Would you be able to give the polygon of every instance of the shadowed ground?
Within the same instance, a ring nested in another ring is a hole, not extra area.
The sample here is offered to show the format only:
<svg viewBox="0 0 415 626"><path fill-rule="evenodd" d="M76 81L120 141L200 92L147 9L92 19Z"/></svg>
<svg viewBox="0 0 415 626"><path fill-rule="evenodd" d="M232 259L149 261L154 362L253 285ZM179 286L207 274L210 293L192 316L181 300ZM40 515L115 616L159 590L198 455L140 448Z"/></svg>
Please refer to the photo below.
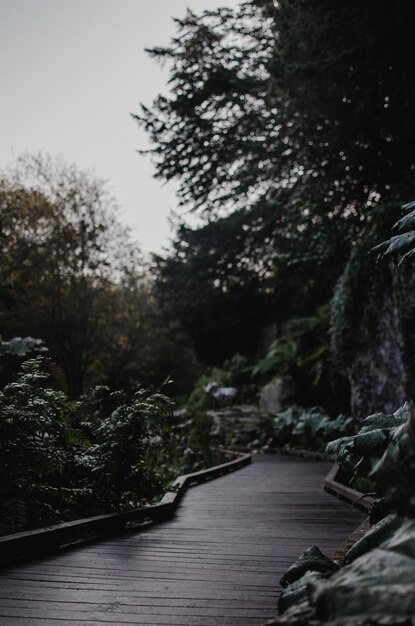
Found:
<svg viewBox="0 0 415 626"><path fill-rule="evenodd" d="M329 557L365 516L322 491L322 483L330 464L281 456L255 456L252 464L232 474L190 489L182 501L173 520L136 534L130 534L66 551L3 570L0 576L0 624L13 626L53 624L57 626L76 626L97 624L227 626L244 626L262 624L276 614L280 577L305 548L316 543Z"/></svg>

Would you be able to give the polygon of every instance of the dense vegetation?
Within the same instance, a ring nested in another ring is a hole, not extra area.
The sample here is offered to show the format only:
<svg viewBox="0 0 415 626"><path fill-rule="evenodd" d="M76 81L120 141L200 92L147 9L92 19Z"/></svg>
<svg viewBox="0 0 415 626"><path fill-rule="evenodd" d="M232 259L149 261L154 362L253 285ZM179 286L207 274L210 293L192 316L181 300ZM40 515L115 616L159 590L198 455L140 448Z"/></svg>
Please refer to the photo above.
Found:
<svg viewBox="0 0 415 626"><path fill-rule="evenodd" d="M163 393L168 385L159 390L133 386L129 390L115 391L106 386L95 386L75 401L50 384L57 367L42 355L24 361L15 381L8 384L0 394L0 470L2 478L0 490L0 534L106 512L139 507L159 497L177 475L213 465L224 459L222 453L208 441L211 424L193 419L173 418L172 401ZM11 350L8 343L4 349Z"/></svg>
<svg viewBox="0 0 415 626"><path fill-rule="evenodd" d="M167 315L180 318L201 362L216 365L238 352L253 360L266 330L271 327L278 342L297 342L297 330L290 321L297 318L312 318L325 310L327 321L313 347L314 371L293 371L299 404L320 404L332 413L346 412L362 418L375 410L396 410L412 392L414 302L410 267L399 273L388 263L378 266L367 250L388 237L401 203L412 199L413 188L413 71L412 8L409 2L385 3L367 2L362 6L319 1L311 6L301 0L280 2L246 1L239 9L208 11L199 16L190 12L177 23L177 34L169 47L150 50L151 55L170 64L170 92L136 115L153 140L152 157L160 180L178 180L180 201L198 216L199 226L182 223L178 228L171 255L157 259L157 286ZM308 341L298 345L298 359L307 362ZM316 384L315 371L323 372Z"/></svg>
<svg viewBox="0 0 415 626"><path fill-rule="evenodd" d="M154 140L151 152L159 179L178 181L180 201L198 217L178 226L172 253L156 260L156 289L163 299L166 315L180 318L200 361L214 367L209 373L222 384L236 384L230 364L236 353L245 358L243 393L275 376L290 384L290 402L307 407L318 404L323 409L292 409L260 422L259 432L241 415L229 414L240 430L229 439L264 447L274 440L291 445L322 445L324 428L336 427L324 414L352 413L357 430L328 445L328 451L338 454L344 480L382 497L373 511L372 520L380 522L347 556L344 569L312 547L288 572L281 583L291 585L281 604L281 611L293 605L276 623L297 624L343 623L352 624L412 624L414 559L414 417L409 401L414 397L414 322L413 257L415 246L414 180L414 72L413 7L409 1L356 3L250 0L234 10L222 9L197 15L190 12L177 23L177 35L169 47L152 49L151 55L170 64L170 94L158 97L151 107L143 107L136 118ZM406 214L399 219L400 204ZM201 403L197 391L192 400Z"/></svg>
<svg viewBox="0 0 415 626"><path fill-rule="evenodd" d="M342 3L325 0L248 0L235 9L208 10L176 20L177 33L168 47L149 50L154 59L167 62L170 71L169 90L134 116L149 133L157 178L176 181L182 212L169 252L146 259L119 220L117 207L103 182L69 164L43 155L25 156L0 174L0 473L0 532L5 533L73 518L138 506L158 498L174 475L220 462L221 446L268 451L281 446L322 450L337 454L343 480L380 499L373 511L371 533L349 552L343 569L313 547L288 571L282 582L289 587L281 603L282 623L305 624L352 618L357 626L369 606L378 623L386 609L389 622L413 610L415 430L412 404L415 387L415 306L413 262L415 246L414 151L415 117L413 10L410 1ZM267 412L257 406L259 394L270 381L281 385L281 407ZM212 383L237 390L235 407L206 393ZM173 384L159 386L171 376Z"/></svg>
<svg viewBox="0 0 415 626"><path fill-rule="evenodd" d="M150 452L161 444L162 420L169 408L169 400L160 394L154 394L139 388L128 396L120 392L110 394L108 388L101 387L91 391L77 402L70 402L63 392L52 389L45 384L49 378L48 363L41 357L25 361L16 382L7 384L0 396L1 432L0 454L2 479L1 492L0 530L4 532L53 523L62 519L91 514L137 505L161 489L157 481L157 474L149 465Z"/></svg>
<svg viewBox="0 0 415 626"><path fill-rule="evenodd" d="M62 373L61 382L72 399L76 399L93 384L106 384L113 388L125 387L134 382L140 382L145 385L158 384L169 375L174 376L179 394L189 384L190 372L194 366L192 348L186 343L178 322L161 318L160 307L153 293L153 281L147 262L125 228L120 224L117 207L103 182L67 163L44 155L28 155L20 158L14 166L0 175L0 230L1 252L0 277L0 328L3 339L28 335L42 338ZM3 384L10 379L3 376Z"/></svg>

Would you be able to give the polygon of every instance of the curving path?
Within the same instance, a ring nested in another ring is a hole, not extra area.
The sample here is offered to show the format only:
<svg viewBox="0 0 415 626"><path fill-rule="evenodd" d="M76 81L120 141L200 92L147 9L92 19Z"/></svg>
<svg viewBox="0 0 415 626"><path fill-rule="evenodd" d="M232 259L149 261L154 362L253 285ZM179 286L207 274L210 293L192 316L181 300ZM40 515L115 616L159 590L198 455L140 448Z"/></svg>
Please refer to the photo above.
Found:
<svg viewBox="0 0 415 626"><path fill-rule="evenodd" d="M11 567L0 573L0 624L4 626L90 626L102 624L131 625L255 626L276 615L280 576L305 548L316 543L329 556L365 516L322 491L322 481L329 468L329 464L282 456L255 456L252 464L232 474L190 489L182 501L173 520L138 533L105 540Z"/></svg>

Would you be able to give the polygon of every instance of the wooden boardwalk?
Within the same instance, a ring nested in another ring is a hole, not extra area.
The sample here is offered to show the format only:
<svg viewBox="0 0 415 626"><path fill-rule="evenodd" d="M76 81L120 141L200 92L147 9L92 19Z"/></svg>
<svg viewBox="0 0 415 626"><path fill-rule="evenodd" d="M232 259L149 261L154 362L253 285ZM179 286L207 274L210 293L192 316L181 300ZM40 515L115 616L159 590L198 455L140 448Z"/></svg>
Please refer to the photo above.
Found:
<svg viewBox="0 0 415 626"><path fill-rule="evenodd" d="M316 543L329 556L363 518L362 514L323 492L322 481L329 468L329 464L280 456L255 457L253 464L232 474L190 489L184 497L174 519L140 533L125 535L65 551L3 570L0 575L0 624L6 626L91 626L99 624L185 626L252 626L262 624L276 614L279 578L304 549Z"/></svg>

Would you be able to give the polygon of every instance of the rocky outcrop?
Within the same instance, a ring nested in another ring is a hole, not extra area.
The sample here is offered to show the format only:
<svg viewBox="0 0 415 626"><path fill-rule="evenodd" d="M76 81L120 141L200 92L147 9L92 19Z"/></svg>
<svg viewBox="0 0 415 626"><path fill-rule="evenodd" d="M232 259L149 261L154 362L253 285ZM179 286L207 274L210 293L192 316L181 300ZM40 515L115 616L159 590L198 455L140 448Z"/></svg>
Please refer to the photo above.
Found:
<svg viewBox="0 0 415 626"><path fill-rule="evenodd" d="M287 400L292 392L292 385L284 379L276 378L262 388L259 394L259 407L262 412L273 414L280 412L284 407Z"/></svg>
<svg viewBox="0 0 415 626"><path fill-rule="evenodd" d="M402 296L409 286L403 287L401 276L398 269L391 265L377 265L373 259L369 259L366 249L359 252L355 251L337 284L333 300L331 327L332 348L336 367L342 370L349 378L351 393L351 407L354 417L361 418L378 411L393 412L407 400L408 367L405 356L408 346L408 339L403 330L402 310ZM415 312L415 301L410 305Z"/></svg>

